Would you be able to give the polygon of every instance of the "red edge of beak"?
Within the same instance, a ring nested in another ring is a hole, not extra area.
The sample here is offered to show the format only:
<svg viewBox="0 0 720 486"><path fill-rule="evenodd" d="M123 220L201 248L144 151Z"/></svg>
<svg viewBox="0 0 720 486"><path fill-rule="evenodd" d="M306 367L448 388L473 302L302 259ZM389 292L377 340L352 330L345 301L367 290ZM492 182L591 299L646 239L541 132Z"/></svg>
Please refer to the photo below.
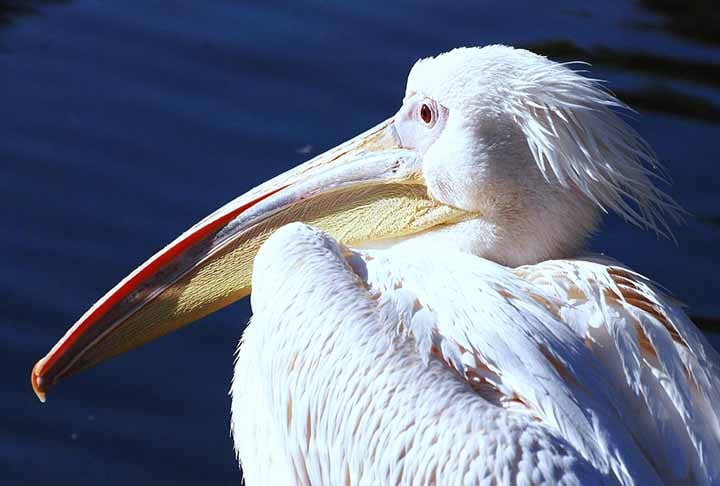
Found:
<svg viewBox="0 0 720 486"><path fill-rule="evenodd" d="M49 352L34 365L31 372L31 383L34 391L40 401L45 403L47 390L63 375L64 369L59 371L51 381L47 380L45 376L50 369L55 365L60 356L66 353L84 332L105 314L115 305L140 286L140 284L189 248L214 231L218 230L243 212L265 199L285 189L288 185L283 185L229 211L188 230L175 240L150 258L116 286L107 293L83 315Z"/></svg>

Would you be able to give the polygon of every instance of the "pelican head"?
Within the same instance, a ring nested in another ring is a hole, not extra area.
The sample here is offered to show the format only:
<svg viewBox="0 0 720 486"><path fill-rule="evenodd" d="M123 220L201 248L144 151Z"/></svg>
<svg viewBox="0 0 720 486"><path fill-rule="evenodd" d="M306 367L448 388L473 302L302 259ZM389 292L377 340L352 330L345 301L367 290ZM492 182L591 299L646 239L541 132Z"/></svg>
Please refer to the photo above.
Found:
<svg viewBox="0 0 720 486"><path fill-rule="evenodd" d="M667 229L661 213L678 214L677 206L653 185L655 157L645 142L612 111L624 106L596 82L532 52L501 46L462 48L417 62L410 72L403 104L393 117L355 138L255 188L206 217L144 263L91 307L32 370L32 384L40 399L58 379L129 350L202 317L251 293L253 259L260 246L276 228L296 220L320 227L345 244L355 246L432 245L440 251L453 249L472 253L511 266L576 255L596 225L600 211L614 210L631 222L663 232Z"/></svg>
<svg viewBox="0 0 720 486"><path fill-rule="evenodd" d="M461 48L417 62L410 72L403 105L394 120L403 146L416 150L421 162L422 178L432 199L473 214L474 218L452 225L437 226L412 239L413 245L431 237L446 247L455 247L509 266L535 263L548 259L575 256L597 225L600 213L610 208L633 223L662 233L668 231L661 213L677 214L677 205L653 185L657 164L649 146L612 110L626 107L595 81L582 76L574 70L526 50L497 45L480 48Z"/></svg>

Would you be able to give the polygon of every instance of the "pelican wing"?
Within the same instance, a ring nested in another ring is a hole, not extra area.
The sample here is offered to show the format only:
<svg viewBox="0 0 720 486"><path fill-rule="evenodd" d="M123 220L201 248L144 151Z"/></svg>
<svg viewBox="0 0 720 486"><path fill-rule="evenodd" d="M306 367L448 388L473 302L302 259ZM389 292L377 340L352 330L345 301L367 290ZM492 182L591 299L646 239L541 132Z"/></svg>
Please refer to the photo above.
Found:
<svg viewBox="0 0 720 486"><path fill-rule="evenodd" d="M600 363L613 391L631 409L624 422L640 445L654 461L656 469L661 472L663 477L681 479L691 478L701 483L720 481L720 408L720 361L718 354L684 312L680 305L664 294L646 278L612 261L601 259L572 261L550 261L517 269L515 273L543 290L549 299L545 305L573 330Z"/></svg>
<svg viewBox="0 0 720 486"><path fill-rule="evenodd" d="M643 277L619 266L596 261L564 260L511 269L466 254L403 254L392 250L366 255L371 287L398 308L399 333L416 341L418 351L427 361L439 360L491 404L534 417L572 445L601 472L612 475L625 484L655 484L660 478L705 483L720 480L720 428L715 404L720 403L719 361L716 353L682 311Z"/></svg>
<svg viewBox="0 0 720 486"><path fill-rule="evenodd" d="M271 458L243 465L247 478L263 478L274 471L292 471L290 480L302 484L459 484L485 478L510 483L597 484L717 483L719 450L718 416L712 405L718 403L718 357L678 307L637 274L615 265L583 260L554 261L513 269L467 254L438 251L393 249L350 251L319 230L295 223L277 231L262 247L254 265L252 304L255 315L244 335L233 384L233 430L239 455L251 458L250 450L276 451Z"/></svg>
<svg viewBox="0 0 720 486"><path fill-rule="evenodd" d="M232 385L232 428L238 457L254 459L242 464L245 481L273 484L343 484L354 485L475 484L479 483L585 485L603 484L612 478L591 465L557 430L544 425L536 413L517 402L515 408L505 406L499 393L491 398L490 385L479 384L482 379L495 380L490 369L473 360L466 368L475 370L476 381L469 387L461 360L476 357L487 360L491 353L477 337L500 345L502 338L484 337L482 319L450 294L483 283L445 278L457 266L467 267L464 257L457 261L430 256L430 266L423 270L423 261L384 251L359 253L348 250L320 231L297 222L277 230L260 249L254 265L252 303L254 315L243 336ZM548 378L547 390L561 387L564 380L554 377L552 367L543 366L540 354L536 379ZM449 313L435 305L447 299ZM433 290L431 302L423 296L425 289ZM496 383L502 390L517 383ZM535 385L527 374L527 392ZM517 366L525 366L520 356L514 357Z"/></svg>

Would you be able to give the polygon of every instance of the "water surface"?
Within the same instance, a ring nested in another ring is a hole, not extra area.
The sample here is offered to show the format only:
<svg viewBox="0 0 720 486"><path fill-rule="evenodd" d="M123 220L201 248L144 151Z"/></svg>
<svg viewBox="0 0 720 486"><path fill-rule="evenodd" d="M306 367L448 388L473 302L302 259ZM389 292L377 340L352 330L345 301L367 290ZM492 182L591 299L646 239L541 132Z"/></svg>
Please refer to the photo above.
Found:
<svg viewBox="0 0 720 486"><path fill-rule="evenodd" d="M592 248L607 253L665 284L707 328L718 327L720 284L720 181L717 166L720 156L720 51L711 2L691 2L688 11L668 11L665 2L562 2L434 2L262 2L166 0L82 1L0 2L0 184L1 204L0 354L5 362L0 443L0 481L4 484L238 484L241 476L234 459L229 431L229 386L235 346L250 312L244 301L162 340L67 381L41 406L29 389L29 368L91 303L146 258L194 222L241 192L387 117L399 107L408 70L416 59L462 45L501 43L528 46L559 60L590 59L594 76L610 80L610 88L639 109L630 122L653 146L675 181L669 192L695 216L677 230L677 245L608 217Z"/></svg>

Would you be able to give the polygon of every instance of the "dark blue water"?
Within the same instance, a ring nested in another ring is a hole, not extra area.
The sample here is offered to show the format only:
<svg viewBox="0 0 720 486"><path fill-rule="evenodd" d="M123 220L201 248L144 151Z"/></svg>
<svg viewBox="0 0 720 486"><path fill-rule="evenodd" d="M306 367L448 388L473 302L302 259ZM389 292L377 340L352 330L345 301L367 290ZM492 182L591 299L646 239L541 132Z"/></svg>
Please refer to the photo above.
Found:
<svg viewBox="0 0 720 486"><path fill-rule="evenodd" d="M709 329L720 317L720 181L720 41L713 2L695 1L675 13L663 2L582 2L540 2L422 1L406 2L354 1L274 2L133 0L118 1L0 2L0 318L0 352L3 374L0 416L0 483L5 484L239 484L240 476L229 435L229 389L234 349L250 310L244 301L175 334L64 382L41 406L29 386L30 368L96 298L169 240L210 211L263 180L387 117L400 105L406 73L415 59L457 46L502 43L530 46L559 60L582 59L593 61L593 75L610 80L610 87L640 110L631 123L652 143L675 181L670 191L695 217L677 231L677 245L608 218L592 248L609 253L669 287Z"/></svg>

